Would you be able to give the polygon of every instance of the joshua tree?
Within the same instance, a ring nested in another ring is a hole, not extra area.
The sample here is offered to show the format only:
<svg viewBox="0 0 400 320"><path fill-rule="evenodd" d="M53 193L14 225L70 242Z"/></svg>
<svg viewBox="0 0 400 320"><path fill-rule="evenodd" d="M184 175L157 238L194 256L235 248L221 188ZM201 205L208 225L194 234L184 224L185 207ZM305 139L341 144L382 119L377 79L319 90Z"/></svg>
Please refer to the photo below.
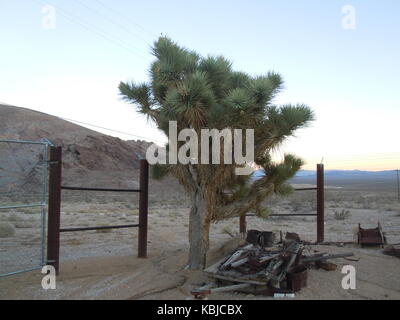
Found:
<svg viewBox="0 0 400 320"><path fill-rule="evenodd" d="M153 178L161 178L168 173L176 177L191 197L189 232L190 249L188 265L189 269L201 269L205 267L206 255L209 245L209 230L211 222L242 215L250 211L263 216L266 212L262 205L263 201L271 194L276 193L280 194L290 192L291 188L286 182L289 178L293 177L303 164L302 160L290 154L286 154L281 162L271 161L271 153L279 147L286 138L292 136L297 129L304 127L313 119L313 114L309 107L300 104L277 106L272 103L273 99L282 87L283 82L279 74L272 72L259 76L252 76L245 73L232 70L231 62L221 56L213 56L203 57L195 52L179 46L168 38L162 36L154 44L152 52L156 59L151 65L149 83L120 83L119 90L125 100L134 104L139 112L146 115L168 136L169 130L169 121L177 121L177 130L189 129L201 136L201 129L254 129L254 166L264 169L265 174L262 178L251 182L249 176L235 175L235 169L241 166L237 164L200 164L195 161L185 164L152 165Z"/></svg>

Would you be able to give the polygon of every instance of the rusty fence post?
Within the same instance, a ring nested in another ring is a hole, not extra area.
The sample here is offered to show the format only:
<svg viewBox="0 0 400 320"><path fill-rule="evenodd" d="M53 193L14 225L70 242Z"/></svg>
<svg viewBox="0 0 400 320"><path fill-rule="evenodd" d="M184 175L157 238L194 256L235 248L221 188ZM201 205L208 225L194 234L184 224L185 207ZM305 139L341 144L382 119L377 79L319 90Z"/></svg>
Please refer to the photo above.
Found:
<svg viewBox="0 0 400 320"><path fill-rule="evenodd" d="M48 224L47 247L47 264L54 266L58 275L59 269L59 259L60 237L60 218L61 196L61 181L62 159L62 147L50 147L49 158L49 176L48 199Z"/></svg>
<svg viewBox="0 0 400 320"><path fill-rule="evenodd" d="M323 242L324 240L324 165L322 164L317 164L317 242Z"/></svg>
<svg viewBox="0 0 400 320"><path fill-rule="evenodd" d="M138 258L147 258L147 242L148 220L148 195L149 173L149 165L146 159L142 159L140 162L140 188L139 211L139 225L138 248Z"/></svg>
<svg viewBox="0 0 400 320"><path fill-rule="evenodd" d="M240 216L240 224L239 228L240 234L244 235L246 232L246 214L244 214Z"/></svg>

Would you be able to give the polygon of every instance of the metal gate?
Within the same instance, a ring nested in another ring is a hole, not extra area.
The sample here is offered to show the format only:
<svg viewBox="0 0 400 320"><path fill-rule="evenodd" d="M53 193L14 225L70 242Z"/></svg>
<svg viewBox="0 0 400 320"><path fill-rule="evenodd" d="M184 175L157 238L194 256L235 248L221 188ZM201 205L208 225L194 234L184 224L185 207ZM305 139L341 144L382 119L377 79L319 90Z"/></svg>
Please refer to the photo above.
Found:
<svg viewBox="0 0 400 320"><path fill-rule="evenodd" d="M9 140L0 139L0 277L39 269L46 264L46 224L48 177L48 148L54 144L45 139L37 142L33 141Z"/></svg>

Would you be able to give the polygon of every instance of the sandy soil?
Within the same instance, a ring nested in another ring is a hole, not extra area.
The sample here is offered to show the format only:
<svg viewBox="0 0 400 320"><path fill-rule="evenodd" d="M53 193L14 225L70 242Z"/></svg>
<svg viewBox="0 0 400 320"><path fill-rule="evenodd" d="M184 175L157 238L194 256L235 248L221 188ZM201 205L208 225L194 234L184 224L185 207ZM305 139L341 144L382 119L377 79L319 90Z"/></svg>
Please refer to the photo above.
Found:
<svg viewBox="0 0 400 320"><path fill-rule="evenodd" d="M137 229L120 229L109 232L95 232L63 233L61 241L61 272L57 279L57 290L43 290L41 286L42 275L39 270L8 277L0 278L0 299L190 299L190 290L211 280L205 273L184 270L188 248L188 202L183 198L150 203L148 259L137 259ZM358 262L339 259L333 261L339 265L337 271L309 270L308 286L296 295L296 299L400 299L400 278L396 275L400 269L400 259L383 255L380 248L362 249L355 245L340 246L313 246L310 250L337 253L353 251ZM400 207L394 195L389 192L366 192L332 190L326 194L326 241L354 241L355 229L360 221L364 227L375 227L378 220L382 225L389 243L400 243ZM34 212L0 212L0 221L15 224L16 236L0 239L0 268L2 272L15 270L24 265L34 265L38 260L40 240L38 215ZM119 199L103 199L101 203L66 200L63 205L62 227L123 224L137 221L137 207L130 202L123 202ZM248 229L297 232L302 239L315 241L316 222L314 217L272 217L266 220L254 217L248 217ZM238 219L234 218L213 225L210 236L211 246L208 261L212 263L232 251L242 241L238 235ZM275 213L313 212L316 203L312 194L299 192L286 199L272 199L268 204ZM344 290L341 286L341 267L348 264L355 265L357 272L357 290ZM268 297L240 293L211 294L210 299L272 299ZM344 209L349 210L349 216L341 221L334 217Z"/></svg>

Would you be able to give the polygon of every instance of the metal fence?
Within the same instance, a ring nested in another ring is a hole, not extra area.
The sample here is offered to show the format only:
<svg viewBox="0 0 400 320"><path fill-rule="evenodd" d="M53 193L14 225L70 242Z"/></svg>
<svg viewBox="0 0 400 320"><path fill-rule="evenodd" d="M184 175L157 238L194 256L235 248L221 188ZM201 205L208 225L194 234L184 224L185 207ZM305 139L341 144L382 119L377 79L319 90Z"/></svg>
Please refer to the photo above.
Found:
<svg viewBox="0 0 400 320"><path fill-rule="evenodd" d="M62 147L50 147L49 189L48 237L47 264L54 266L57 273L59 272L60 250L60 233L96 230L130 228L139 227L138 246L138 258L147 258L148 201L148 191L149 169L148 162L144 159L140 160L140 184L139 189L94 188L90 187L62 186ZM138 224L132 224L108 226L79 227L65 228L61 228L61 194L62 190L78 191L119 192L128 192L139 193L139 220Z"/></svg>
<svg viewBox="0 0 400 320"><path fill-rule="evenodd" d="M324 189L325 191L324 182L324 164L317 164L317 176L316 187L306 188L297 188L293 190L298 191L316 191L317 204L316 213L306 213L284 214L272 214L269 216L284 216L288 217L301 216L316 216L317 243L321 243L324 242L324 223L325 225L324 210L325 207L324 202ZM240 216L239 224L239 230L241 234L246 233L246 217L255 216L255 214L248 214Z"/></svg>
<svg viewBox="0 0 400 320"><path fill-rule="evenodd" d="M48 148L53 144L45 139L41 141L6 140L0 138L0 230L0 277L38 269L46 265L46 216L48 181Z"/></svg>

